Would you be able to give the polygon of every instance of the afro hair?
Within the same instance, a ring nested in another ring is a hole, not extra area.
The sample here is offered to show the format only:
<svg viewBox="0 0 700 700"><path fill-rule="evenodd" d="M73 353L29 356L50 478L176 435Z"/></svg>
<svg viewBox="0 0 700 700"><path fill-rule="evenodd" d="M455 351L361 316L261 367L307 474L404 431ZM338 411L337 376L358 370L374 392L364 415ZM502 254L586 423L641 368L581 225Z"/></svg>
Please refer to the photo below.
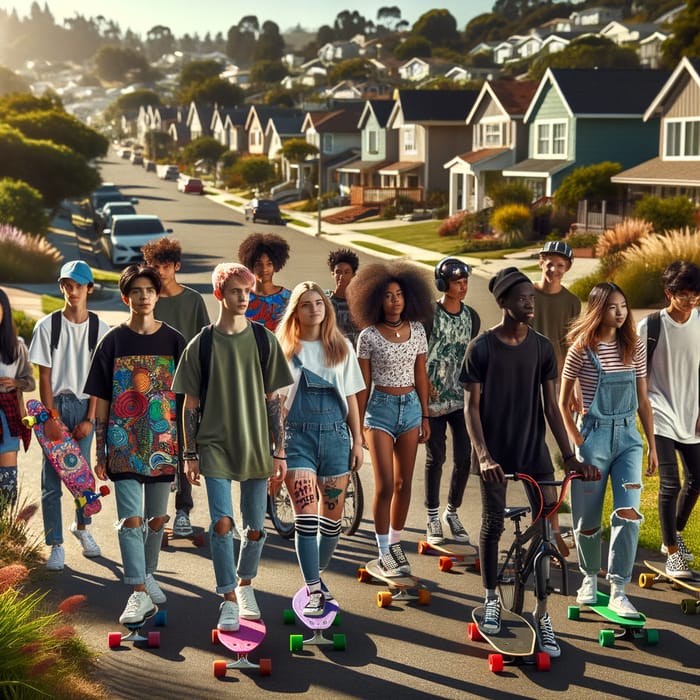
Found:
<svg viewBox="0 0 700 700"><path fill-rule="evenodd" d="M271 261L276 272L282 269L286 263L289 257L289 245L285 239L279 235L270 233L266 234L256 233L245 238L241 243L238 250L238 257L240 262L251 271L254 268L255 264L263 254L267 254Z"/></svg>

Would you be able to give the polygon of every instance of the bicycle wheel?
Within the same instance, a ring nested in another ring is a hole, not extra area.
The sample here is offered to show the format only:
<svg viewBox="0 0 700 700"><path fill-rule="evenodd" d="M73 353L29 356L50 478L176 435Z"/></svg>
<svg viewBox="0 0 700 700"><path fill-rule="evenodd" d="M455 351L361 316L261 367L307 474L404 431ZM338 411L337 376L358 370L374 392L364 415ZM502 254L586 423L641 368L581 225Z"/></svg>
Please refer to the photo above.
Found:
<svg viewBox="0 0 700 700"><path fill-rule="evenodd" d="M280 487L275 497L268 495L268 513L275 529L281 537L288 539L292 539L295 533L294 518L294 512L289 493L284 482Z"/></svg>
<svg viewBox="0 0 700 700"><path fill-rule="evenodd" d="M514 555L512 548L499 565L497 579L497 585L502 605L506 608L517 614L521 614L523 608L525 587L520 569L522 565L520 559Z"/></svg>
<svg viewBox="0 0 700 700"><path fill-rule="evenodd" d="M350 536L354 534L357 530L363 517L364 501L362 486L358 473L353 471L347 487L343 511L342 522L342 531L345 535Z"/></svg>

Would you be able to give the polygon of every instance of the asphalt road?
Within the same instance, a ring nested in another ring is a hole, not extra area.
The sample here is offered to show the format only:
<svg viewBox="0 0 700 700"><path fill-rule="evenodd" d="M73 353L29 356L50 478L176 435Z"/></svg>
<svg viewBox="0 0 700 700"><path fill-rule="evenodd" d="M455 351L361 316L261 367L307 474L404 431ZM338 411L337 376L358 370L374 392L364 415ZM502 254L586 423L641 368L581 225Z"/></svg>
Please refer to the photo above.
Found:
<svg viewBox="0 0 700 700"><path fill-rule="evenodd" d="M168 625L161 631L161 649L127 647L109 651L107 633L120 630L117 620L130 591L121 582L120 556L113 524L117 518L113 496L107 498L92 527L104 555L91 561L81 556L78 542L67 533L65 571L44 576L53 600L81 592L89 599L77 623L82 637L99 655L96 671L110 698L222 698L226 697L403 698L439 697L540 698L596 696L602 698L695 698L700 677L700 615L683 617L679 604L684 595L661 585L646 591L630 585L632 599L649 617L648 627L660 630L660 645L648 648L640 641L624 639L608 650L598 646L598 632L607 625L590 612L580 621L567 621L566 608L574 599L553 594L549 604L562 649L562 658L553 661L551 672L538 672L531 666L508 667L497 676L487 670L488 645L467 640L466 625L483 594L479 575L469 571L439 572L435 558L410 554L424 534L423 481L424 452L419 451L405 539L413 570L433 592L430 606L398 604L379 610L374 596L385 587L356 581L357 566L376 556L371 524L372 472L368 460L361 471L366 503L363 522L356 536L341 539L327 582L342 607L342 626L331 631L347 635L347 651L316 649L293 654L289 649L289 633L303 630L283 624L283 609L291 607L291 598L302 582L292 543L280 539L271 527L255 585L268 632L258 655L272 658L272 676L262 678L252 672L229 671L225 679L214 679L211 662L231 656L211 643L211 631L217 622L219 598L214 594L214 576L207 546L198 548L188 541L175 541L162 552L157 578L168 596ZM239 243L250 230L274 230L288 237L292 248L290 262L279 275L279 282L289 286L307 278L331 285L325 261L334 239L316 238L290 229L248 225L241 215L202 198L178 193L174 185L127 163L112 161L103 166L104 179L114 181L139 199L138 211L159 214L182 242L186 257L181 279L209 296L209 276L216 261L234 258ZM19 459L24 493L37 500L40 493L40 453L34 440L29 453ZM480 311L487 327L499 315L482 278L472 277L469 300ZM469 533L479 533L480 507L477 480L471 477L461 514ZM195 489L194 525L209 527L205 490ZM72 503L66 495L63 502L65 528L70 521ZM512 504L525 503L517 486L510 489ZM580 577L571 559L571 588L575 590ZM658 553L638 552L638 562ZM442 503L446 501L447 477L443 479ZM527 594L526 609L532 609L532 596ZM372 258L361 253L363 264Z"/></svg>

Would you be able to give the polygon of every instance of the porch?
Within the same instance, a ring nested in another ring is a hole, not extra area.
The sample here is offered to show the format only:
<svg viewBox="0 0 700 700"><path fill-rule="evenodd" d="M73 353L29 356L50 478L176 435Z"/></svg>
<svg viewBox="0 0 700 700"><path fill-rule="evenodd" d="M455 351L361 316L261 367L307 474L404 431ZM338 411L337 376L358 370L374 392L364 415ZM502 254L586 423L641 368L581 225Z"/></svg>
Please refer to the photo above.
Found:
<svg viewBox="0 0 700 700"><path fill-rule="evenodd" d="M423 187L366 187L354 185L350 189L350 204L356 206L369 206L384 203L399 198L404 198L412 200L418 203L422 203L424 195Z"/></svg>

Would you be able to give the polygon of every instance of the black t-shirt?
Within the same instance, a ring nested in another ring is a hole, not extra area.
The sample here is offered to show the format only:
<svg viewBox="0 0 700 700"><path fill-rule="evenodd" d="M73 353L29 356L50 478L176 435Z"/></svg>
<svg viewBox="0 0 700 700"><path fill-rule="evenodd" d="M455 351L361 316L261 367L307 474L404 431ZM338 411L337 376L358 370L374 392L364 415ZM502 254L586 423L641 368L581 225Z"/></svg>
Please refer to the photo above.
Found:
<svg viewBox="0 0 700 700"><path fill-rule="evenodd" d="M522 472L534 475L544 475L552 472L553 468L545 440L545 420L541 386L548 380L556 380L558 376L556 359L553 346L548 338L530 329L527 336L518 346L505 345L491 330L474 339L469 345L460 377L462 384L481 384L480 416L486 444L493 459L498 462L506 473ZM478 459L472 450L472 470L478 473Z"/></svg>

